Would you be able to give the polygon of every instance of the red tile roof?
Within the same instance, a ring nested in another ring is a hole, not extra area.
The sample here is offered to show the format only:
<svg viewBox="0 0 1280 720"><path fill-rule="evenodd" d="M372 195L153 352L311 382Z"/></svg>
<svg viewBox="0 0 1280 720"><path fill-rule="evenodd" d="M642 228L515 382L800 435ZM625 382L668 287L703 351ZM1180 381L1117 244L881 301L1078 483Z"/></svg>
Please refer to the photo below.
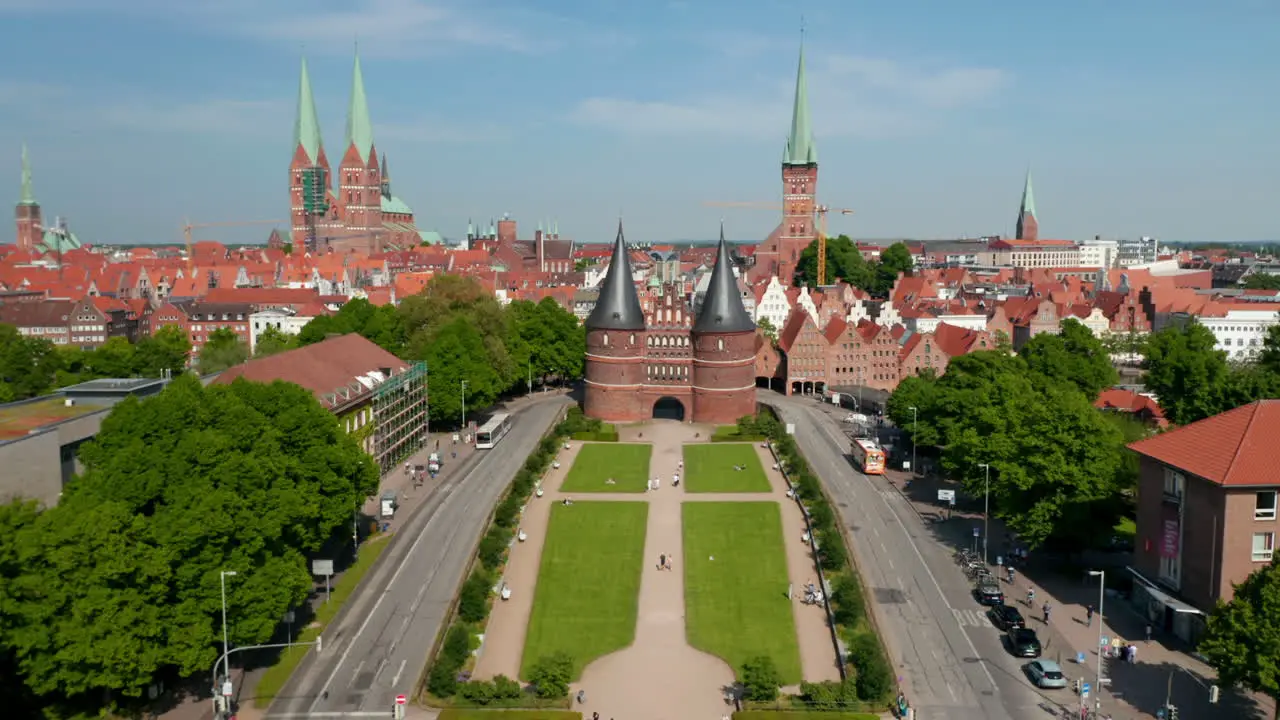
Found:
<svg viewBox="0 0 1280 720"><path fill-rule="evenodd" d="M389 367L394 374L408 367L403 361L358 334L348 334L264 358L254 359L226 370L214 380L214 384L228 384L241 377L252 381L268 383L278 380L295 383L309 390L328 408L338 408L371 392L370 386L356 378Z"/></svg>
<svg viewBox="0 0 1280 720"><path fill-rule="evenodd" d="M1280 435L1280 399L1257 401L1150 438L1131 443L1128 447L1139 454L1221 485L1230 487L1280 485L1280 462L1276 462L1275 445Z"/></svg>

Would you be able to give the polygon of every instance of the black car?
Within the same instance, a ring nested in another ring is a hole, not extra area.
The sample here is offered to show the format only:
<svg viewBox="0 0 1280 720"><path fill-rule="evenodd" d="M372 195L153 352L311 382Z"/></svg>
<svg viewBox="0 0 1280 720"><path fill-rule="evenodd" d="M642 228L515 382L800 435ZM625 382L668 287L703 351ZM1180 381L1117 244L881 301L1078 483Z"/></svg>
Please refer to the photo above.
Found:
<svg viewBox="0 0 1280 720"><path fill-rule="evenodd" d="M1000 606L1004 604L1004 597L1000 586L994 582L980 582L975 589L975 596L980 603L984 605L995 606Z"/></svg>
<svg viewBox="0 0 1280 720"><path fill-rule="evenodd" d="M1034 630L1024 628L1011 629L1008 634L1010 649L1015 656L1025 658L1036 658L1040 656L1042 651L1042 646Z"/></svg>
<svg viewBox="0 0 1280 720"><path fill-rule="evenodd" d="M1007 605L998 605L990 609L987 614L992 623L998 628L1006 631L1013 630L1025 627L1025 620L1018 609L1016 607Z"/></svg>

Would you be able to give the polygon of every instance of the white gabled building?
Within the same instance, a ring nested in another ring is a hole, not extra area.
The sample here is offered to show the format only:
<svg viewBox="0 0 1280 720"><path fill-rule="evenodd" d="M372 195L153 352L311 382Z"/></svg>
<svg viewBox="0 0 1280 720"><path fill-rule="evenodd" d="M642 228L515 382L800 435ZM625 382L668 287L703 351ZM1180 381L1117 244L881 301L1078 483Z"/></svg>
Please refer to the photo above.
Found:
<svg viewBox="0 0 1280 720"><path fill-rule="evenodd" d="M758 325L765 318L776 329L780 331L786 322L791 310L791 303L787 296L787 288L781 284L776 275L769 279L768 283L758 296L753 317Z"/></svg>
<svg viewBox="0 0 1280 720"><path fill-rule="evenodd" d="M1261 350L1265 336L1269 328L1280 323L1280 303L1210 303L1196 319L1212 332L1217 340L1216 349L1226 352L1229 360L1248 360Z"/></svg>

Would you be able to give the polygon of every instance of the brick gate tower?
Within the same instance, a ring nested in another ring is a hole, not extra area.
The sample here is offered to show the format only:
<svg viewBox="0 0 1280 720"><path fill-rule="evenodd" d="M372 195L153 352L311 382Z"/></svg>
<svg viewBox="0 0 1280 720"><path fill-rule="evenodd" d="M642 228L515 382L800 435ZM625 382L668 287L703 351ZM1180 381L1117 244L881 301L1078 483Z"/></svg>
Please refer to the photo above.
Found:
<svg viewBox="0 0 1280 720"><path fill-rule="evenodd" d="M726 425L755 412L755 323L745 310L722 229L717 258L699 315L693 318L684 293L676 294L675 285L651 287L648 310L640 303L620 223L612 259L592 314L586 319L586 374L584 411L588 416L612 422L634 422L667 415L674 407L678 418Z"/></svg>
<svg viewBox="0 0 1280 720"><path fill-rule="evenodd" d="M780 225L759 247L756 254L756 264L752 274L754 279L761 280L777 275L783 284L791 285L800 255L817 237L814 226L815 200L818 171L817 151L810 124L804 51L802 45L798 65L791 128L784 151L782 162L783 219Z"/></svg>

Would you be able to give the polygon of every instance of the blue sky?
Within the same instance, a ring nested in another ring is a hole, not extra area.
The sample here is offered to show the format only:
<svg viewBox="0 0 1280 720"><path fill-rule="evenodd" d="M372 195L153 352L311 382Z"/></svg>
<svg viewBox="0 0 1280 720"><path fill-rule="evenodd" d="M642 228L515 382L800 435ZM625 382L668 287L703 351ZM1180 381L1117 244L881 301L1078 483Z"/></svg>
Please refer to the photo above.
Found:
<svg viewBox="0 0 1280 720"><path fill-rule="evenodd" d="M422 227L458 237L471 217L482 222L508 211L529 233L540 218L558 218L561 234L585 241L608 240L620 212L634 240L712 237L722 216L731 239L760 239L777 223L772 211L705 207L706 201L778 201L780 160L788 122L802 14L805 18L813 123L820 154L820 200L858 213L832 220L831 230L859 237L945 237L1011 232L1024 172L1032 167L1042 236L1072 238L1149 234L1172 240L1277 238L1276 200L1280 195L1280 65L1275 51L1280 5L1273 0L1075 0L1071 2L782 0L467 0L0 0L0 156L11 170L10 198L17 200L20 143L30 145L37 195L48 215L64 215L84 241L176 242L183 217L204 222L284 218L299 58L307 55L330 158L340 157L354 43L359 42L378 149L387 152L395 191L416 210ZM228 241L260 240L256 229L200 234Z"/></svg>

